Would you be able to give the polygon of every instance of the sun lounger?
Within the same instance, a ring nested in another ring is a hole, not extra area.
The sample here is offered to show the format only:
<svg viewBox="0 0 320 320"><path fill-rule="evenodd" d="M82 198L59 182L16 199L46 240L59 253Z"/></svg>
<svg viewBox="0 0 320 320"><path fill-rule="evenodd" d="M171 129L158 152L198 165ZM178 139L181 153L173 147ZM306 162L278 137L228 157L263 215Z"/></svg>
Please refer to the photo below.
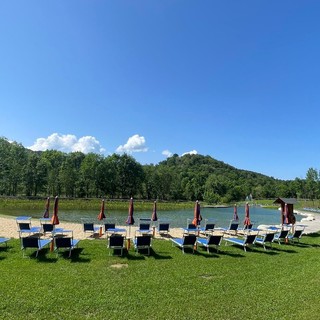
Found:
<svg viewBox="0 0 320 320"><path fill-rule="evenodd" d="M159 222L157 229L157 230L160 235L167 234L169 233L170 224L166 222Z"/></svg>
<svg viewBox="0 0 320 320"><path fill-rule="evenodd" d="M43 219L40 219L41 228L41 232L45 235L48 233L50 233L52 237L55 233L62 233L63 231L63 229L61 228L56 228L56 226L51 223L51 219L47 219L41 218Z"/></svg>
<svg viewBox="0 0 320 320"><path fill-rule="evenodd" d="M94 225L94 223L90 222L84 222L83 224L83 228L84 234L91 233L93 237L94 235L94 234L99 232L100 231L100 227Z"/></svg>
<svg viewBox="0 0 320 320"><path fill-rule="evenodd" d="M225 233L236 235L239 227L239 221L237 220L231 220L228 228L224 228Z"/></svg>
<svg viewBox="0 0 320 320"><path fill-rule="evenodd" d="M271 249L272 245L272 243L274 239L275 233L271 231L267 231L265 234L260 236L256 237L255 242L255 244L258 244L263 246L264 250L266 250L266 244L269 243Z"/></svg>
<svg viewBox="0 0 320 320"><path fill-rule="evenodd" d="M246 248L254 244L255 240L257 236L257 234L251 234L249 231L245 236L244 238L233 237L231 238L225 238L226 244L229 242L230 243L244 247L243 248L245 252L246 250Z"/></svg>
<svg viewBox="0 0 320 320"><path fill-rule="evenodd" d="M47 246L51 243L51 240L49 239L42 239L38 237L30 236L26 237L24 237L20 238L21 242L21 250L23 250L23 257L25 257L26 250L29 248L37 249L36 250L36 258L38 255L39 251Z"/></svg>
<svg viewBox="0 0 320 320"><path fill-rule="evenodd" d="M76 248L77 247L80 240L76 239L73 239L73 236L69 236L67 237L55 237L54 240L54 245L57 256L58 257L60 248L61 249L64 249L69 251L69 253L68 257L71 257L72 250Z"/></svg>
<svg viewBox="0 0 320 320"><path fill-rule="evenodd" d="M104 223L104 232L108 237L109 232L108 234L109 229L114 229L116 228L116 224L114 223Z"/></svg>
<svg viewBox="0 0 320 320"><path fill-rule="evenodd" d="M120 250L120 254L122 257L123 253L123 249L125 248L125 236L117 234L113 234L108 237L108 248L113 250L114 253L116 249L117 250ZM111 254L111 250L109 250L109 255Z"/></svg>
<svg viewBox="0 0 320 320"><path fill-rule="evenodd" d="M18 229L19 235L23 234L27 234L31 235L32 234L36 234L40 232L41 231L41 227L35 227L31 225L31 217L25 216L20 216L16 218L16 221Z"/></svg>
<svg viewBox="0 0 320 320"><path fill-rule="evenodd" d="M5 244L7 247L7 242L11 239L8 238L0 237L0 244Z"/></svg>
<svg viewBox="0 0 320 320"><path fill-rule="evenodd" d="M210 252L210 248L215 248L219 253L219 246L220 246L223 235L210 235L206 238L199 238L197 239L197 243L198 243L206 248L208 253Z"/></svg>
<svg viewBox="0 0 320 320"><path fill-rule="evenodd" d="M288 234L287 239L292 243L294 243L296 239L297 242L299 242L303 234L304 228L306 227L302 226L300 226L298 225L293 227L294 229L293 233Z"/></svg>
<svg viewBox="0 0 320 320"><path fill-rule="evenodd" d="M206 220L205 222L205 226L202 228L200 228L200 233L206 236L213 233L215 226L215 222L210 221Z"/></svg>
<svg viewBox="0 0 320 320"><path fill-rule="evenodd" d="M139 250L143 250L147 249L148 253L148 255L150 255L151 241L152 238L151 235L141 235L137 236L133 239L134 247L138 254Z"/></svg>
<svg viewBox="0 0 320 320"><path fill-rule="evenodd" d="M147 218L140 218L139 221L138 229L136 231L137 233L144 234L148 234L152 232L151 225L151 219Z"/></svg>
<svg viewBox="0 0 320 320"><path fill-rule="evenodd" d="M194 248L196 244L197 237L193 234L188 234L190 235L185 235L181 238L172 238L171 240L173 244L174 246L174 244L181 248L182 248L182 252L185 253L184 249L187 248L191 248L194 254Z"/></svg>
<svg viewBox="0 0 320 320"><path fill-rule="evenodd" d="M288 234L289 236L289 231L290 231L289 227L285 226L283 226L280 231L281 232L276 233L274 237L273 242L277 241L280 245L282 242L286 242L287 240Z"/></svg>

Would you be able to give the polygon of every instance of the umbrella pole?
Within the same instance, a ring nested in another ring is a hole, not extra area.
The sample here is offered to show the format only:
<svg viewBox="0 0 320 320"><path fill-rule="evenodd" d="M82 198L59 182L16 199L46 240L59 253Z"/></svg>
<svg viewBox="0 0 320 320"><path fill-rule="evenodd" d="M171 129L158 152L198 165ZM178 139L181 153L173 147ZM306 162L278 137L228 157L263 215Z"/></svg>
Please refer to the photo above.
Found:
<svg viewBox="0 0 320 320"><path fill-rule="evenodd" d="M131 243L130 242L131 227L131 225L129 225L129 236L127 240L127 250L131 249L130 248Z"/></svg>

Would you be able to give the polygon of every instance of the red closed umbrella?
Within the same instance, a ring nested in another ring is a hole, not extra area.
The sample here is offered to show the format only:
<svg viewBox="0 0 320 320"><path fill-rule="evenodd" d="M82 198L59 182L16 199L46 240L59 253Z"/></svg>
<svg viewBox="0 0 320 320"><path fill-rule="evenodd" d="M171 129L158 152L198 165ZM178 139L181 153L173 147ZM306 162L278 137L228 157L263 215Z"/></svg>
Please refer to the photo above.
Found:
<svg viewBox="0 0 320 320"><path fill-rule="evenodd" d="M50 201L50 197L47 197L45 209L43 216L43 218L49 218L49 211Z"/></svg>
<svg viewBox="0 0 320 320"><path fill-rule="evenodd" d="M156 201L154 201L153 210L151 219L152 221L156 221L158 220L157 213L157 205Z"/></svg>
<svg viewBox="0 0 320 320"><path fill-rule="evenodd" d="M237 204L235 204L234 207L234 211L233 220L239 220L239 218L237 212Z"/></svg>
<svg viewBox="0 0 320 320"><path fill-rule="evenodd" d="M133 215L134 211L133 198L131 197L129 205L128 216L127 221L126 219L126 224L128 224L130 226L134 224L134 220Z"/></svg>
<svg viewBox="0 0 320 320"><path fill-rule="evenodd" d="M245 206L245 213L244 226L249 226L251 223L249 215L249 206L248 201Z"/></svg>
<svg viewBox="0 0 320 320"><path fill-rule="evenodd" d="M103 198L102 202L100 212L97 217L97 219L101 221L102 220L106 218L104 211L105 211L105 201Z"/></svg>
<svg viewBox="0 0 320 320"><path fill-rule="evenodd" d="M100 212L98 215L97 219L101 221L106 218L105 213L104 215L105 207L105 201L103 198L102 202ZM101 238L103 230L101 229L103 229L101 225L99 231L99 235Z"/></svg>
<svg viewBox="0 0 320 320"><path fill-rule="evenodd" d="M53 225L57 225L59 224L58 213L58 196L56 196L54 202L53 216L52 217L51 222Z"/></svg>
<svg viewBox="0 0 320 320"><path fill-rule="evenodd" d="M200 225L200 223L202 219L202 217L200 213L200 205L198 199L195 204L194 211L194 218L192 222L192 224L196 226Z"/></svg>

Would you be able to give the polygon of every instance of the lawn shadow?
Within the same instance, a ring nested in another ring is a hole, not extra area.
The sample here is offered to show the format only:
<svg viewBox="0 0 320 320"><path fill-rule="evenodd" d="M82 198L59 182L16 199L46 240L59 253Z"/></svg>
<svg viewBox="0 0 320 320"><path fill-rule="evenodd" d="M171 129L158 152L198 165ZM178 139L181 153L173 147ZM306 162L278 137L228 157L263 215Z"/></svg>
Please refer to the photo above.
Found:
<svg viewBox="0 0 320 320"><path fill-rule="evenodd" d="M139 257L145 259L151 257L149 258L153 258L157 260L160 259L158 260L164 259L164 260L168 259L172 259L172 256L169 256L161 255L158 253L151 247L150 249L150 253L148 255L148 249L139 249L139 251L135 251L135 256L131 255L128 253L127 255L128 259L137 260L139 259L135 259L132 257Z"/></svg>
<svg viewBox="0 0 320 320"><path fill-rule="evenodd" d="M310 248L314 247L315 248L320 247L320 244L314 243L316 244L309 243L299 242L295 242L293 243L289 243L287 244L293 247L306 248Z"/></svg>
<svg viewBox="0 0 320 320"><path fill-rule="evenodd" d="M289 248L290 249L287 249L284 247L288 245L278 245L277 247L273 247L273 250L277 252L282 252L289 253L293 254L291 253L297 253L297 251L293 250Z"/></svg>
<svg viewBox="0 0 320 320"><path fill-rule="evenodd" d="M44 249L43 249L38 252L38 256L36 256L37 252L36 250L35 250L31 252L31 250L26 250L28 251L24 252L23 259L34 259L38 262L45 263L51 263L55 262L55 259L51 257L50 256L50 249L48 248Z"/></svg>
<svg viewBox="0 0 320 320"><path fill-rule="evenodd" d="M311 234L306 234L302 236L313 238L319 238L320 237L320 233L309 233Z"/></svg>
<svg viewBox="0 0 320 320"><path fill-rule="evenodd" d="M76 248L74 249L73 249L70 258L69 255L69 250L59 251L57 256L57 252L49 252L54 254L54 256L47 255L49 251L49 249L40 251L38 255L38 261L44 263L55 263L60 259L66 259L71 261L72 262L83 263L87 263L91 261L92 260L79 255L83 252L83 248ZM35 254L34 252L31 257L35 257L36 252Z"/></svg>
<svg viewBox="0 0 320 320"><path fill-rule="evenodd" d="M229 256L235 258L243 258L247 256L245 254L230 252L223 250L224 251L219 251L219 254L222 256Z"/></svg>
<svg viewBox="0 0 320 320"><path fill-rule="evenodd" d="M199 255L204 257L205 258L220 258L220 256L219 254L223 251L217 251L217 249L211 248L209 249L209 253L206 248L198 248L195 252L196 255Z"/></svg>
<svg viewBox="0 0 320 320"><path fill-rule="evenodd" d="M134 254L130 254L129 252L125 255L123 256L125 257L129 260L144 260L150 256L147 256L147 255L135 252Z"/></svg>
<svg viewBox="0 0 320 320"><path fill-rule="evenodd" d="M279 252L276 252L273 247L267 247L265 251L263 248L256 248L256 250L252 251L252 252L260 254L270 255L271 256L275 255L279 255Z"/></svg>
<svg viewBox="0 0 320 320"><path fill-rule="evenodd" d="M172 256L168 255L162 255L158 253L154 250L153 249L152 247L150 250L150 257L152 257L157 260L165 260L172 259Z"/></svg>
<svg viewBox="0 0 320 320"><path fill-rule="evenodd" d="M5 246L1 246L0 248L0 252L6 252L13 247Z"/></svg>
<svg viewBox="0 0 320 320"><path fill-rule="evenodd" d="M171 234L170 236L169 232L168 234L162 234L158 236L160 237L157 237L157 240L171 240L169 239L173 238Z"/></svg>

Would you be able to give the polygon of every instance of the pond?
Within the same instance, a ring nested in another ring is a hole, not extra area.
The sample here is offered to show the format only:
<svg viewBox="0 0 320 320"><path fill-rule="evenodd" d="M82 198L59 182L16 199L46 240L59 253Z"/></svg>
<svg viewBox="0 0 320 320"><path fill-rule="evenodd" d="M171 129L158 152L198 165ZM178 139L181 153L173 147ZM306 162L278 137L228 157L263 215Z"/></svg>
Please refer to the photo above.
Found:
<svg viewBox="0 0 320 320"><path fill-rule="evenodd" d="M173 210L169 211L165 210L157 210L158 219L162 221L169 221L171 227L186 227L189 220L193 220L193 208L180 210ZM271 225L276 224L280 224L281 220L280 211L278 210L263 208L259 206L250 206L250 218L254 225L266 224ZM201 208L201 214L203 219L201 225L205 224L205 219L207 219L215 221L217 227L227 227L230 221L233 217L233 207L229 207L225 208ZM60 221L73 222L81 223L83 219L87 220L96 221L99 210L59 210L58 216ZM35 219L43 217L43 212L39 212L39 210L23 210L1 209L0 214L15 216L30 216ZM105 210L106 220L115 220L118 225L125 225L126 220L128 215L128 211ZM137 224L140 218L151 218L152 212L150 211L141 211L135 210L134 214L135 224ZM238 207L238 214L240 223L243 222L245 215L245 211L244 207ZM297 221L301 220L302 216L297 216ZM52 212L51 210L50 215L51 217Z"/></svg>

